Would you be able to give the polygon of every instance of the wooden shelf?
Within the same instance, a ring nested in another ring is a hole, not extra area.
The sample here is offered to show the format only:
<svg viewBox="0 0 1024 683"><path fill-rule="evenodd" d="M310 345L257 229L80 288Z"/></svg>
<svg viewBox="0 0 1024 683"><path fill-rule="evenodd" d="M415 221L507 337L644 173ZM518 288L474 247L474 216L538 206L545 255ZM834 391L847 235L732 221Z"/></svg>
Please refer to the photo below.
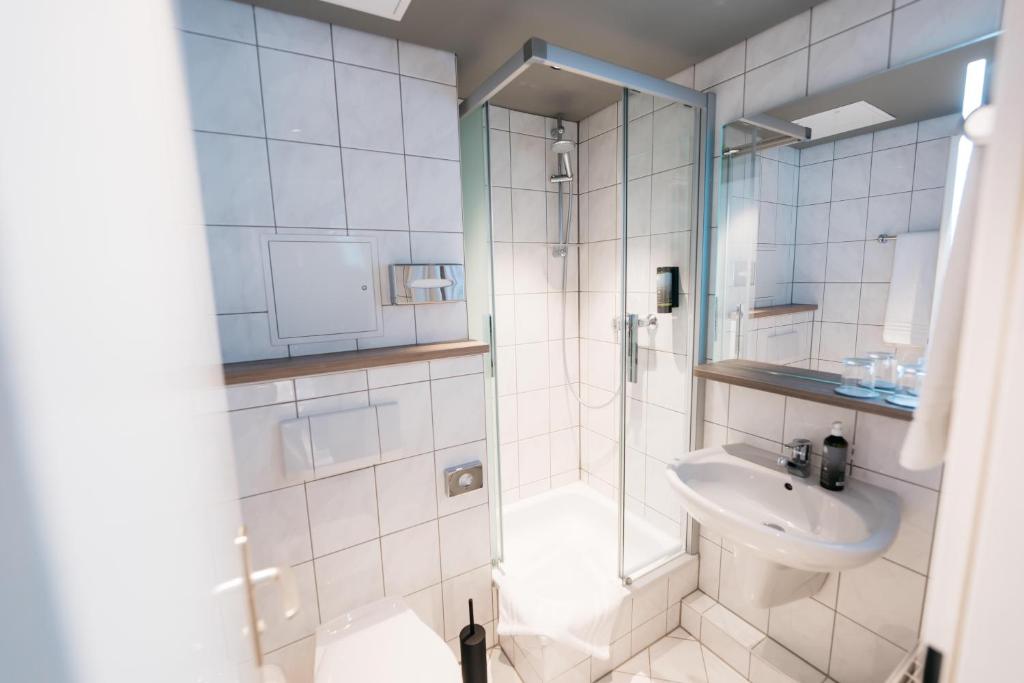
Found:
<svg viewBox="0 0 1024 683"><path fill-rule="evenodd" d="M850 409L909 421L913 419L913 411L887 403L884 398L860 399L846 397L835 393L834 389L841 379L840 374L794 368L746 360L728 360L698 366L694 371L694 375L702 378Z"/></svg>
<svg viewBox="0 0 1024 683"><path fill-rule="evenodd" d="M401 346L287 358L231 363L223 365L225 384L229 385L273 380L363 369L374 367L446 358L484 354L490 349L487 343L470 340L461 341Z"/></svg>
<svg viewBox="0 0 1024 683"><path fill-rule="evenodd" d="M747 317L751 319L785 315L803 312L814 311L818 309L817 304L790 304L783 305L755 308L749 310Z"/></svg>

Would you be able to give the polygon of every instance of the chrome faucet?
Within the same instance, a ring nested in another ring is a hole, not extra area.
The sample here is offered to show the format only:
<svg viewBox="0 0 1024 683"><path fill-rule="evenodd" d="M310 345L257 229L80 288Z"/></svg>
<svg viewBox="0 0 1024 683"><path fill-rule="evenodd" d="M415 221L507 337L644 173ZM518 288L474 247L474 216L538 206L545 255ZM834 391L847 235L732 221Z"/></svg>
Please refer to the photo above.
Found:
<svg viewBox="0 0 1024 683"><path fill-rule="evenodd" d="M789 450L789 456L783 455L778 457L778 464L785 467L788 472L802 478L808 478L810 474L811 458L810 460L811 446L811 441L807 439L797 438L784 446Z"/></svg>

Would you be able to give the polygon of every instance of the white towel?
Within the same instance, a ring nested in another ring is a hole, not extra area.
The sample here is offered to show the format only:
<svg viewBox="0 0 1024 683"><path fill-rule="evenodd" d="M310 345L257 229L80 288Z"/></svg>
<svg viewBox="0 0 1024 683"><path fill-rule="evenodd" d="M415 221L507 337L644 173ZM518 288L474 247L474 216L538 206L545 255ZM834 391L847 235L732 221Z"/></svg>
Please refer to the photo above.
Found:
<svg viewBox="0 0 1024 683"><path fill-rule="evenodd" d="M935 231L902 234L897 239L883 331L883 340L889 344L899 344L923 347L927 345L932 308L940 232Z"/></svg>
<svg viewBox="0 0 1024 683"><path fill-rule="evenodd" d="M935 317L934 334L929 345L926 358L927 374L924 379L918 405L901 450L900 463L903 467L913 470L929 469L942 463L946 453L961 336L965 293L979 192L983 152L977 146L973 152L968 170L962 202L943 279Z"/></svg>

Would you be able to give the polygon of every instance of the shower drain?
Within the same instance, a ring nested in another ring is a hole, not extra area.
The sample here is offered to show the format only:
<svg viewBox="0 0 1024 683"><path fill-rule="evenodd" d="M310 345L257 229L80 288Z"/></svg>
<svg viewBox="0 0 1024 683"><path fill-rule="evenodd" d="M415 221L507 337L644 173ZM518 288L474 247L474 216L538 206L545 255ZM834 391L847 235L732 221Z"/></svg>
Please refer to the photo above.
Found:
<svg viewBox="0 0 1024 683"><path fill-rule="evenodd" d="M785 529L781 526L779 524L767 522L762 522L763 525L781 532L785 533Z"/></svg>

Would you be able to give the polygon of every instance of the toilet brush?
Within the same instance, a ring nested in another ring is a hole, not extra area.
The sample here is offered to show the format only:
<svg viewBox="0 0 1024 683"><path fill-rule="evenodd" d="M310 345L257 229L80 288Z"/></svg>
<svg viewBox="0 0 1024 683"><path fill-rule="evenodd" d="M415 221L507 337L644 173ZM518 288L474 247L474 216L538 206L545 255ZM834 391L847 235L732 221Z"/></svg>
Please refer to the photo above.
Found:
<svg viewBox="0 0 1024 683"><path fill-rule="evenodd" d="M484 627L475 623L473 607L473 600L469 599L468 603L469 609L469 624L461 630L459 637L460 644L462 675L463 683L487 683L486 638L486 632Z"/></svg>

